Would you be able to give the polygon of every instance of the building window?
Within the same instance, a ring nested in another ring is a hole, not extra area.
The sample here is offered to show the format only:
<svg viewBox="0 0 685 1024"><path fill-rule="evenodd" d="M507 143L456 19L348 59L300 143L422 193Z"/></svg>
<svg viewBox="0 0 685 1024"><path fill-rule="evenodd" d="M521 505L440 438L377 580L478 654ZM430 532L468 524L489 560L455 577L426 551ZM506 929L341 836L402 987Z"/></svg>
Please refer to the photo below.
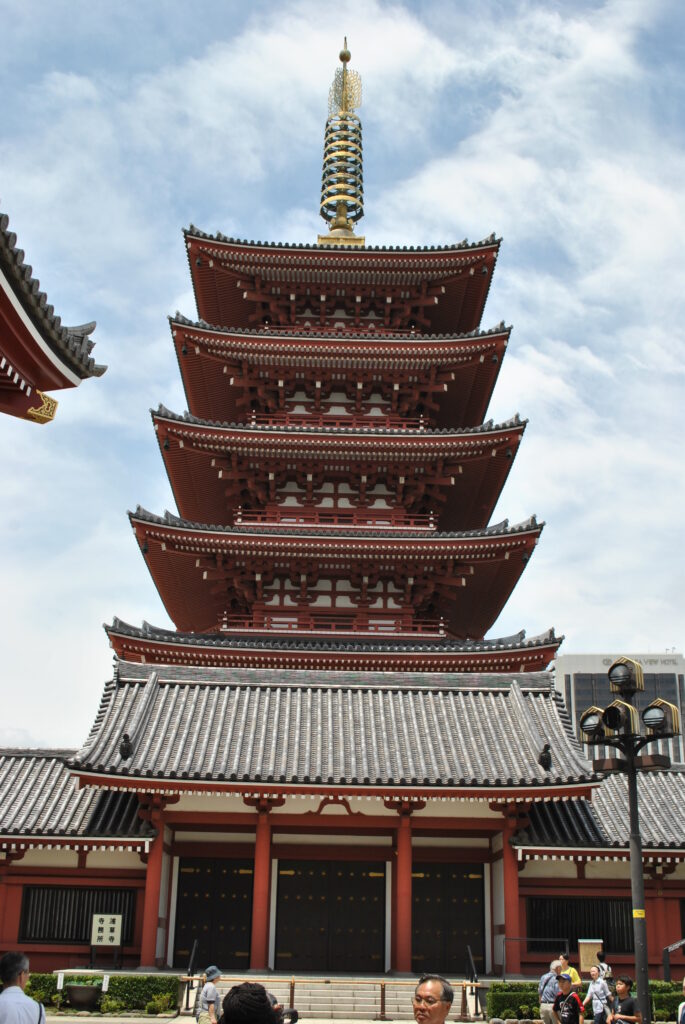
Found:
<svg viewBox="0 0 685 1024"><path fill-rule="evenodd" d="M601 939L608 954L632 953L633 949L632 905L630 899L577 897L552 898L548 897L527 897L528 947L530 952L558 953L560 943L567 939L570 950L578 950L578 939Z"/></svg>
<svg viewBox="0 0 685 1024"><path fill-rule="evenodd" d="M95 914L122 914L122 943L129 946L132 940L136 895L136 889L41 886L24 886L23 893L19 937L19 943L41 942L90 944L92 919Z"/></svg>

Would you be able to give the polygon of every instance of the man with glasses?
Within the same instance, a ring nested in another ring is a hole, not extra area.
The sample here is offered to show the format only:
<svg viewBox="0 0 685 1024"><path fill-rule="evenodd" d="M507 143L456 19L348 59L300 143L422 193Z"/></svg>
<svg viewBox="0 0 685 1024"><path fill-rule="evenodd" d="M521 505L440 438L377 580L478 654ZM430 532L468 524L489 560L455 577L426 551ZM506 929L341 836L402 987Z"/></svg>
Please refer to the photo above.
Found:
<svg viewBox="0 0 685 1024"><path fill-rule="evenodd" d="M434 974L424 974L420 978L415 990L413 1001L413 1015L418 1024L444 1024L451 1008L454 996L452 986L442 976Z"/></svg>
<svg viewBox="0 0 685 1024"><path fill-rule="evenodd" d="M42 1005L25 995L24 990L29 978L29 961L25 954L18 952L7 952L0 960L0 980L3 984L3 990L0 994L0 1024L45 1024L45 1012Z"/></svg>

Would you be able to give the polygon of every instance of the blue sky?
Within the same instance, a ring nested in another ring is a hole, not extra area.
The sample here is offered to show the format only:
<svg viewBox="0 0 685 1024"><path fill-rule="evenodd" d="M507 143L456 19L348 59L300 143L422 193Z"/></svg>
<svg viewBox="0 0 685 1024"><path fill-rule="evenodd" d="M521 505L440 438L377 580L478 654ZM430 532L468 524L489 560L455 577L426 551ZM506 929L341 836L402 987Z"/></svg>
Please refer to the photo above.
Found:
<svg viewBox="0 0 685 1024"><path fill-rule="evenodd" d="M494 518L518 522L534 512L547 523L540 545L491 635L555 628L566 636L564 652L683 649L685 287L682 282L685 223L685 10L677 0L596 2L354 2L160 3L0 0L2 127L0 205L51 301L66 324L96 319L97 360L110 365L106 377L61 394L56 422L43 428L4 417L0 423L0 542L3 693L15 693L0 721L0 744L78 745L86 736L113 658L101 625L116 615L129 622L169 623L127 524L126 511L140 504L155 512L175 508L147 412L161 402L179 413L186 407L165 317L176 310L196 315L180 230L189 224L247 239L310 242L322 228L317 211L328 90L345 33L362 79L366 215L361 228L370 244L432 245L499 235L504 238L482 326L508 322L515 328L489 412L497 422L518 412L531 421Z"/></svg>

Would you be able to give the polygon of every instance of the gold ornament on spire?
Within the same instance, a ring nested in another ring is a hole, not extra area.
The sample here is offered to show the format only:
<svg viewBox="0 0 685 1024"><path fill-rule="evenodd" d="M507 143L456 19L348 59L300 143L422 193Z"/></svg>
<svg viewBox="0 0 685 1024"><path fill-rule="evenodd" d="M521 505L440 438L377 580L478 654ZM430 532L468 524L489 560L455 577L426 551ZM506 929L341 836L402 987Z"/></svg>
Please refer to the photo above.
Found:
<svg viewBox="0 0 685 1024"><path fill-rule="evenodd" d="M361 105L361 77L357 72L349 70L347 66L351 58L345 37L344 47L339 56L343 67L337 69L329 92L328 115L325 132L322 185L320 209L321 216L329 223L329 234L317 236L319 244L330 244L360 246L365 244L365 238L354 234L353 226L363 215L362 134L361 121L353 111Z"/></svg>

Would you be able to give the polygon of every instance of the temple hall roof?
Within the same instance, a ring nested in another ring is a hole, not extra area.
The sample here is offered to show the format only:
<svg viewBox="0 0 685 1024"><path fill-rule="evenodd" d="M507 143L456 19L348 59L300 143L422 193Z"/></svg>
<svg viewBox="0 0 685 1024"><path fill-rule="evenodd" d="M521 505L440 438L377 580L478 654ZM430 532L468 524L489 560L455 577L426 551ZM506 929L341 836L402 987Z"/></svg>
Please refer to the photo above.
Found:
<svg viewBox="0 0 685 1024"><path fill-rule="evenodd" d="M529 824L515 836L514 843L529 858L537 851L571 851L596 849L626 851L629 841L627 778L620 774L610 774L592 792L591 799L581 798L565 801L541 801L533 804L528 814ZM646 852L652 850L676 850L685 854L685 766L679 765L668 771L638 772L639 815L643 848Z"/></svg>
<svg viewBox="0 0 685 1024"><path fill-rule="evenodd" d="M0 749L0 847L21 847L26 840L61 840L72 846L103 845L103 841L112 838L142 841L155 833L138 814L139 802L135 794L118 791L76 788L74 779L66 765L67 759L74 756L74 750L44 750Z"/></svg>
<svg viewBox="0 0 685 1024"><path fill-rule="evenodd" d="M72 371L80 378L103 375L106 366L96 364L91 355L94 344L89 336L96 327L95 322L73 327L64 326L44 293L40 288L40 283L33 275L32 267L24 263L24 252L18 248L16 235L9 230L9 217L0 212L0 289L9 289L28 316L42 339L65 368Z"/></svg>
<svg viewBox="0 0 685 1024"><path fill-rule="evenodd" d="M98 718L87 742L69 763L78 774L149 780L178 789L191 780L219 786L266 784L271 787L355 787L365 790L406 788L436 791L483 788L489 797L498 788L576 787L592 782L592 768L571 734L570 723L548 673L524 673L512 678L494 674L366 673L362 682L356 673L311 671L215 669L186 666L148 666L118 661L113 680L106 685ZM556 735L553 770L546 774L537 763L544 736ZM130 760L122 761L118 747L125 731L134 749Z"/></svg>

